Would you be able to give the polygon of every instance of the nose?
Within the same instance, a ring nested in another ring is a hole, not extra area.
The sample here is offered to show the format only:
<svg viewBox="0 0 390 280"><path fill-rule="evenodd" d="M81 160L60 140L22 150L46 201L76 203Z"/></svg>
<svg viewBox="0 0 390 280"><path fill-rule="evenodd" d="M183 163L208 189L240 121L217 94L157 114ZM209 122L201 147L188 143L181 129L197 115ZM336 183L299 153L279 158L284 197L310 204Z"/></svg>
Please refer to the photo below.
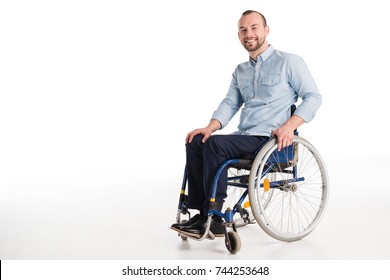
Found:
<svg viewBox="0 0 390 280"><path fill-rule="evenodd" d="M245 38L249 38L253 36L253 34L252 30L248 29L247 31L246 29Z"/></svg>

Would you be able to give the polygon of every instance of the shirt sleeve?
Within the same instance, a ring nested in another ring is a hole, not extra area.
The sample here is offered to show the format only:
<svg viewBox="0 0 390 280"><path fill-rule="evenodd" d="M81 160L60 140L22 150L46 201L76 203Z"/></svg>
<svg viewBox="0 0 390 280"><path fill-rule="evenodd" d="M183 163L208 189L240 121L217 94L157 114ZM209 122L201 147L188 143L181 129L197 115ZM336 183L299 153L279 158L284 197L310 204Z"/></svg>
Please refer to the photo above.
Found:
<svg viewBox="0 0 390 280"><path fill-rule="evenodd" d="M297 108L294 114L299 116L307 123L311 121L315 116L316 112L322 103L322 97L306 64L303 59L298 56L290 56L290 61L288 69L288 73L290 84L294 90L302 100L301 104Z"/></svg>
<svg viewBox="0 0 390 280"><path fill-rule="evenodd" d="M225 127L238 111L242 105L243 101L239 90L237 85L236 72L234 72L232 76L232 80L227 94L226 96L219 105L216 111L212 115L212 119L218 120L221 124L221 129Z"/></svg>

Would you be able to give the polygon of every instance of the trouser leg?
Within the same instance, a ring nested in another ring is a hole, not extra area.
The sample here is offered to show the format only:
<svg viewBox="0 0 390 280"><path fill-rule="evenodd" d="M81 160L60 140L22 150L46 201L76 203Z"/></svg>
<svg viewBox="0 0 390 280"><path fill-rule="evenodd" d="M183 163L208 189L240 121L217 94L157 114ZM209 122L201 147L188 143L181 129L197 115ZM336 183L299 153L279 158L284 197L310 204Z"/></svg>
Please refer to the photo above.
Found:
<svg viewBox="0 0 390 280"><path fill-rule="evenodd" d="M269 140L269 137L264 137L241 135L214 135L209 138L203 146L202 154L203 156L203 182L205 198L206 198L203 205L204 212L207 213L209 208L209 199L211 195L214 178L219 168L227 159L238 158L244 154L254 154L265 142ZM226 193L227 187L227 170L224 170L221 174L217 186L215 200L221 204L222 204L227 195Z"/></svg>
<svg viewBox="0 0 390 280"><path fill-rule="evenodd" d="M186 164L188 179L188 201L187 206L192 209L199 209L202 215L207 215L214 178L219 168L227 159L238 158L244 154L253 154L270 138L266 137L239 135L213 135L204 143L201 142L203 137L202 135L196 135L191 143L186 144ZM227 173L225 169L221 174L217 187L216 199L221 205L226 197L227 181Z"/></svg>
<svg viewBox="0 0 390 280"><path fill-rule="evenodd" d="M188 208L201 210L203 215L203 205L206 198L205 196L203 182L203 155L202 151L203 149L203 145L201 141L203 137L200 135L196 135L193 139L191 143L186 143L186 167L188 183L188 200L187 204Z"/></svg>

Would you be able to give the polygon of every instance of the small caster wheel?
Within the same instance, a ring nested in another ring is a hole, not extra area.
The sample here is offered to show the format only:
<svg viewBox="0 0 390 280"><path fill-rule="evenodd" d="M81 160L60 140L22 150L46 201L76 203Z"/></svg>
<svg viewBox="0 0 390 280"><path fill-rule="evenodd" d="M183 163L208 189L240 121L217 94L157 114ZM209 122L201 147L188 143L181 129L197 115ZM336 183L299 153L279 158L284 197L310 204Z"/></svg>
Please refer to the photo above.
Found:
<svg viewBox="0 0 390 280"><path fill-rule="evenodd" d="M239 236L237 232L233 231L229 231L227 234L228 241L225 237L225 244L228 251L233 254L238 253L236 252L240 251L241 245L241 241Z"/></svg>

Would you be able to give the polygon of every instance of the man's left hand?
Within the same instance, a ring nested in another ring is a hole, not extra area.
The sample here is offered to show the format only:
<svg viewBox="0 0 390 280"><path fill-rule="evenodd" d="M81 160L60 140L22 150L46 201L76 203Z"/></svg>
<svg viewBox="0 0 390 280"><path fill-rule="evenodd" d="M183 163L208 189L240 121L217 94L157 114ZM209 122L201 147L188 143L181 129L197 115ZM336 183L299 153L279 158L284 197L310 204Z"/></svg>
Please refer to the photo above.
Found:
<svg viewBox="0 0 390 280"><path fill-rule="evenodd" d="M292 144L294 136L294 129L290 128L287 124L285 124L273 131L272 132L272 136L277 138L278 150L279 151L284 148Z"/></svg>
<svg viewBox="0 0 390 280"><path fill-rule="evenodd" d="M300 117L296 115L294 115L288 119L284 124L272 132L272 136L277 138L278 147L278 151L292 144L294 136L294 132L298 127L304 123L304 120Z"/></svg>

